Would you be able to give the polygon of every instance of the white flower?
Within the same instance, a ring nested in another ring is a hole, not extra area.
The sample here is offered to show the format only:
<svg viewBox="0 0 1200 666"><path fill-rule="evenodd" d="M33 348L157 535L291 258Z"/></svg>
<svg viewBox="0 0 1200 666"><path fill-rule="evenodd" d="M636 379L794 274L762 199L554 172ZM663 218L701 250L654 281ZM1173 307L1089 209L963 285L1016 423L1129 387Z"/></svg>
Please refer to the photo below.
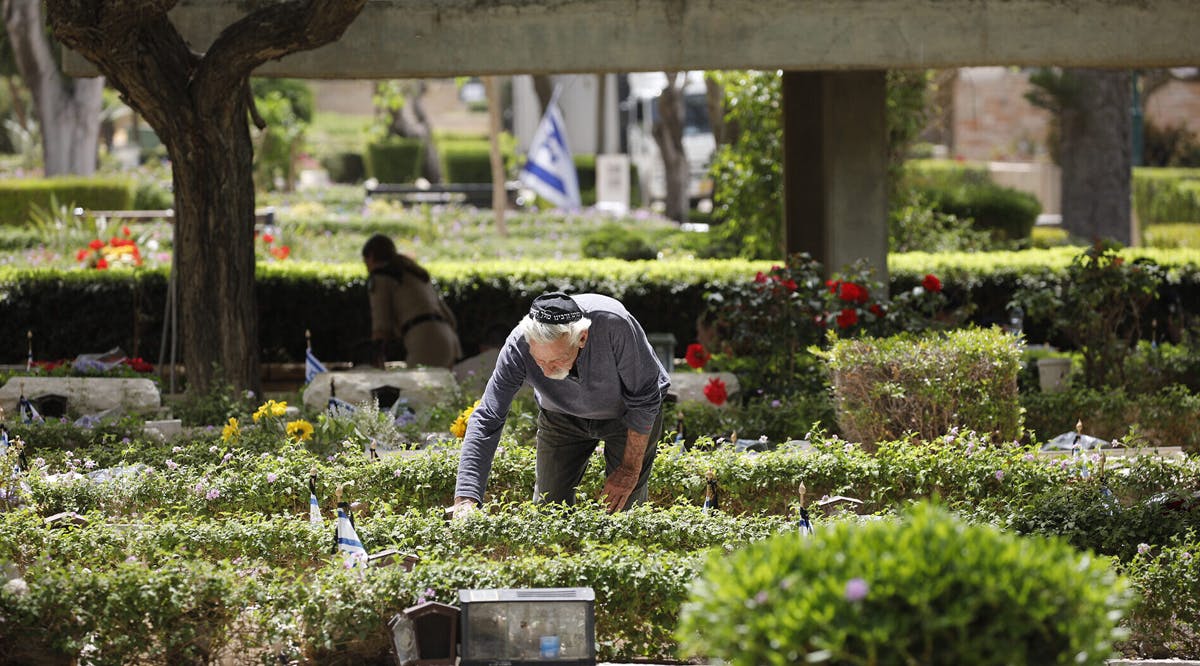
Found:
<svg viewBox="0 0 1200 666"><path fill-rule="evenodd" d="M16 578L7 581L3 587L5 593L17 596L21 596L29 592L29 587L26 581L22 578Z"/></svg>

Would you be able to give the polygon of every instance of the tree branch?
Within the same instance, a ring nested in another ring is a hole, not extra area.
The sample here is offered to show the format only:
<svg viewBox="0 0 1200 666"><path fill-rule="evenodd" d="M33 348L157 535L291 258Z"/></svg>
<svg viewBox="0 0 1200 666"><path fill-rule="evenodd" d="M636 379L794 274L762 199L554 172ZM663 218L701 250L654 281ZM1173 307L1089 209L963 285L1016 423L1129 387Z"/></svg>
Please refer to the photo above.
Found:
<svg viewBox="0 0 1200 666"><path fill-rule="evenodd" d="M200 92L218 94L225 90L231 77L238 79L249 77L252 71L262 64L298 51L314 49L337 40L365 6L366 0L286 0L256 10L224 29L209 48L205 55L195 78L195 85Z"/></svg>

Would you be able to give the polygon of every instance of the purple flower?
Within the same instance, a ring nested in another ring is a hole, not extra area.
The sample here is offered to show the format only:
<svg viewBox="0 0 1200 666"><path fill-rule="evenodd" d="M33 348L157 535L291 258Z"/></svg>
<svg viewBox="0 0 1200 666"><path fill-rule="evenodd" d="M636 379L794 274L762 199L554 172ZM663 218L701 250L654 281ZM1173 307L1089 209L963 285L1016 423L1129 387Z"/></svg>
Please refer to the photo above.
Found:
<svg viewBox="0 0 1200 666"><path fill-rule="evenodd" d="M847 582L845 589L845 597L848 601L855 602L860 601L866 597L868 592L869 587L866 581L861 578L853 578Z"/></svg>
<svg viewBox="0 0 1200 666"><path fill-rule="evenodd" d="M1151 546L1146 543L1139 543L1137 550L1138 554L1145 554L1151 550Z"/></svg>
<svg viewBox="0 0 1200 666"><path fill-rule="evenodd" d="M180 464L170 459L165 460L165 464L168 468L173 470L179 468Z"/></svg>
<svg viewBox="0 0 1200 666"><path fill-rule="evenodd" d="M84 464L85 468L90 469L96 468L96 464L94 460L88 459Z"/></svg>
<svg viewBox="0 0 1200 666"><path fill-rule="evenodd" d="M1002 470L996 470L995 475L995 479L996 477L997 481L1002 481L1005 475L1004 471Z"/></svg>
<svg viewBox="0 0 1200 666"><path fill-rule="evenodd" d="M227 462L232 458L233 454L229 452L224 455L222 459L222 463L226 463Z"/></svg>
<svg viewBox="0 0 1200 666"><path fill-rule="evenodd" d="M266 479L268 483L274 483L278 478L276 474L272 472L266 473Z"/></svg>
<svg viewBox="0 0 1200 666"><path fill-rule="evenodd" d="M212 488L207 492L206 496L206 500L214 500L220 497L220 491L216 488Z"/></svg>
<svg viewBox="0 0 1200 666"><path fill-rule="evenodd" d="M1031 453L1026 453L1023 457L1023 458L1026 462L1030 462L1034 460L1035 456Z"/></svg>
<svg viewBox="0 0 1200 666"><path fill-rule="evenodd" d="M757 593L754 599L756 604L759 605L765 604L769 598L768 592L764 590Z"/></svg>
<svg viewBox="0 0 1200 666"><path fill-rule="evenodd" d="M329 462L333 462L335 459L335 455L330 455L325 459Z"/></svg>
<svg viewBox="0 0 1200 666"><path fill-rule="evenodd" d="M180 453L184 451L183 447L179 446L174 446L172 450L174 454L175 453Z"/></svg>
<svg viewBox="0 0 1200 666"><path fill-rule="evenodd" d="M782 404L782 402L778 399L773 399L771 403L770 403L772 408L779 408Z"/></svg>
<svg viewBox="0 0 1200 666"><path fill-rule="evenodd" d="M204 486L203 482L198 482L193 489L194 493L199 494L204 494Z"/></svg>
<svg viewBox="0 0 1200 666"><path fill-rule="evenodd" d="M128 437L123 437L121 441L123 444L127 444L130 443L131 439Z"/></svg>
<svg viewBox="0 0 1200 666"><path fill-rule="evenodd" d="M398 468L393 471L393 476L396 478L400 478L402 475L402 470Z"/></svg>
<svg viewBox="0 0 1200 666"><path fill-rule="evenodd" d="M1181 559L1188 560L1190 560L1192 556L1190 552L1185 551L1180 554Z"/></svg>

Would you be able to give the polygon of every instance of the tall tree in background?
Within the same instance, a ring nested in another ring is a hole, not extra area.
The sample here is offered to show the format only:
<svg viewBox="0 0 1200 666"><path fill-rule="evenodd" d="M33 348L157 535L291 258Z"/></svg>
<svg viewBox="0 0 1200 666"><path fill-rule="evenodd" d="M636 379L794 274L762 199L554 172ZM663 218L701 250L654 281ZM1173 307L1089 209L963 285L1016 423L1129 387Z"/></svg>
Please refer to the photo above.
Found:
<svg viewBox="0 0 1200 666"><path fill-rule="evenodd" d="M104 77L72 78L63 75L54 56L50 40L46 35L40 0L3 0L4 19L15 63L34 100L43 143L43 165L46 176L66 174L92 175L96 168Z"/></svg>
<svg viewBox="0 0 1200 666"><path fill-rule="evenodd" d="M388 135L420 140L422 152L421 165L422 176L432 183L441 183L443 179L437 148L433 139L432 128L424 107L424 97L428 87L423 79L406 79L383 82L377 86L376 100L390 116L387 129Z"/></svg>
<svg viewBox="0 0 1200 666"><path fill-rule="evenodd" d="M689 170L683 143L683 127L685 116L684 88L686 81L687 72L664 72L667 82L658 100L658 116L653 125L652 132L663 163L665 183L665 216L679 222L686 221L689 209L688 192Z"/></svg>
<svg viewBox="0 0 1200 666"><path fill-rule="evenodd" d="M1069 69L1042 69L1031 75L1030 81L1034 87L1027 96L1031 103L1054 113L1050 143L1062 171L1061 206L1063 226L1068 232L1083 238L1107 238L1128 245L1133 241L1131 221L1131 188L1132 168L1131 145L1131 73L1126 70Z"/></svg>
<svg viewBox="0 0 1200 666"><path fill-rule="evenodd" d="M207 392L220 369L236 389L259 389L260 377L257 306L255 296L253 148L248 124L254 110L249 77L259 65L297 51L315 48L337 40L361 11L366 0L288 0L262 5L222 30L205 54L193 51L166 13L176 4L170 0L46 0L54 37L95 64L127 103L149 123L165 145L172 164L175 198L174 269L178 286L183 355L190 392Z"/></svg>

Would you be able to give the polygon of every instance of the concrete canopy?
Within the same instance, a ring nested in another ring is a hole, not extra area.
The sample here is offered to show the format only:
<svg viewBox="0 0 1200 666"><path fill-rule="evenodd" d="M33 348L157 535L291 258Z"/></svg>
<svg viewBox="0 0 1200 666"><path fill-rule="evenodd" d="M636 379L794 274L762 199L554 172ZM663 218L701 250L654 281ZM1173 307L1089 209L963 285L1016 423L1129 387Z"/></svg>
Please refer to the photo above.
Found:
<svg viewBox="0 0 1200 666"><path fill-rule="evenodd" d="M975 65L1047 65L1089 67L1185 66L1200 63L1200 11L1195 0L371 0L341 40L316 50L297 53L261 67L258 75L306 78L409 78L493 74L610 71L760 69L807 70L941 68ZM183 0L171 11L172 20L197 51L204 51L220 30L258 6L256 0ZM80 57L68 53L63 68L71 75L94 75L94 67Z"/></svg>

